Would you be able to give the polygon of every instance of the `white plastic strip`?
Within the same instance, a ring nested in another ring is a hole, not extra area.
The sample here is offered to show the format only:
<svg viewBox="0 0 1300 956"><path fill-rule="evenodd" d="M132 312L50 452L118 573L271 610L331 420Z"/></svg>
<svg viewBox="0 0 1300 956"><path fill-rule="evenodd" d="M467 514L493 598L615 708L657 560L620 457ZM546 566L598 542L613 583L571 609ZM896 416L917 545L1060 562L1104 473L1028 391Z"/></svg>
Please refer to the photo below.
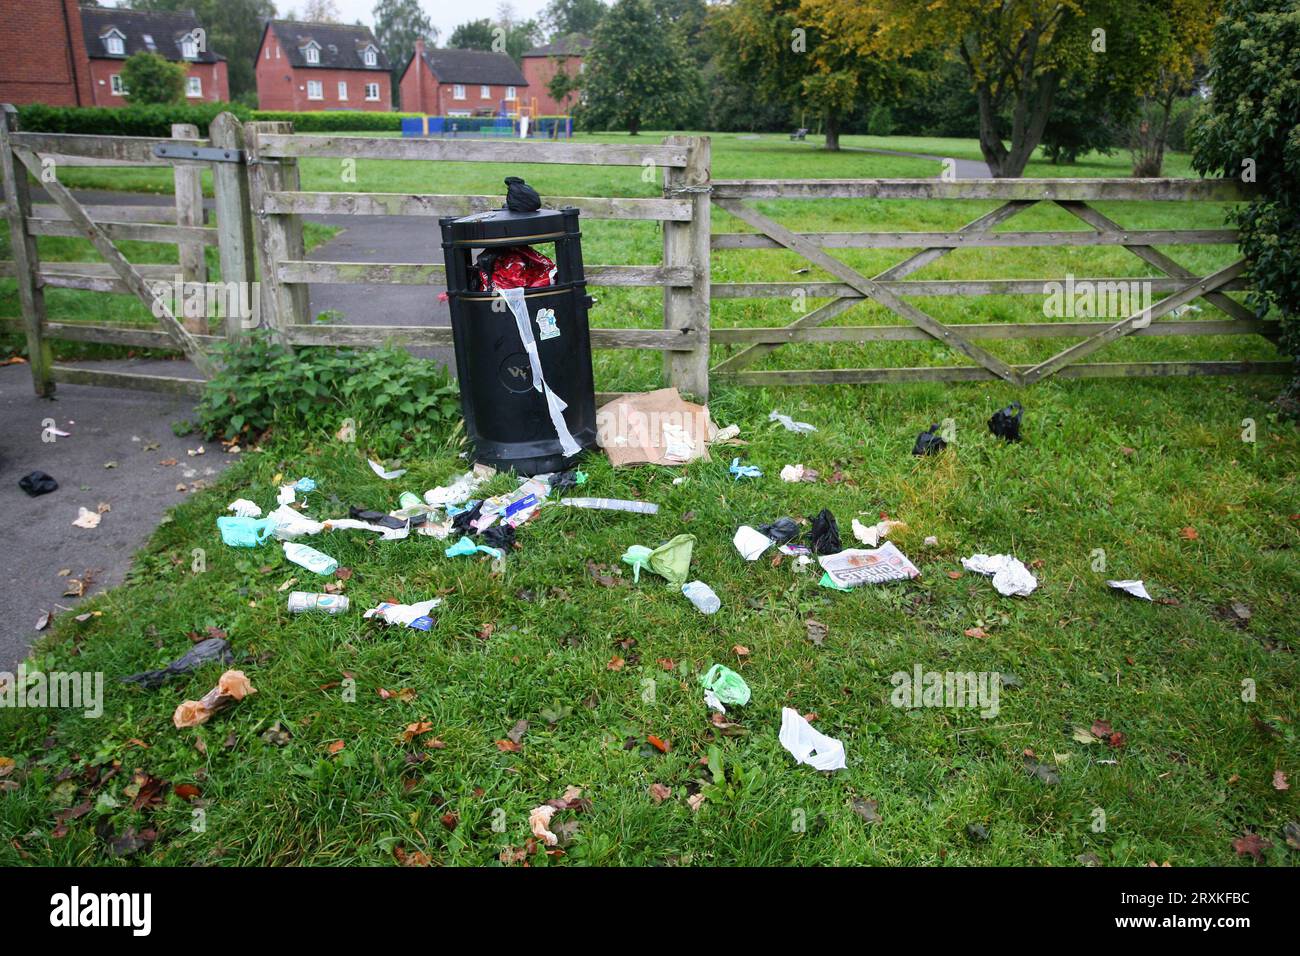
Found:
<svg viewBox="0 0 1300 956"><path fill-rule="evenodd" d="M537 345L534 337L525 299L525 288L498 290L514 316L521 340L530 362L534 388L543 393L546 400L549 414L560 441L563 453L567 458L581 452L581 447L572 436L563 417L567 404L547 386L543 374Z"/></svg>

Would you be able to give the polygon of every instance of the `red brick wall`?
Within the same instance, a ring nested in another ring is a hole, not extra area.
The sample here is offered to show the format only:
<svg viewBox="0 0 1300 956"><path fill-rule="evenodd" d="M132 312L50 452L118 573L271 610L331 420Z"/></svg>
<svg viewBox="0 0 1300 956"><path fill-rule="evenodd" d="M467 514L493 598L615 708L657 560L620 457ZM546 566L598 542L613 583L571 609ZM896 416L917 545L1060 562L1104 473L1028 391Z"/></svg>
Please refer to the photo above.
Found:
<svg viewBox="0 0 1300 956"><path fill-rule="evenodd" d="M191 103L229 100L227 65L223 60L212 63L187 63L187 76L198 75L202 83L202 98L193 98L186 95L184 102ZM122 72L125 60L92 59L89 66L93 87L93 106L123 106L127 104L126 97L112 93L111 76Z"/></svg>
<svg viewBox="0 0 1300 956"><path fill-rule="evenodd" d="M344 70L313 67L293 68L271 30L264 32L263 46L259 51L256 72L259 109L266 110L308 111L337 109L392 112L390 73L383 70ZM322 85L323 99L308 99L307 81L319 81ZM365 86L370 83L378 83L380 88L378 100L365 100ZM339 82L347 83L347 100L339 99Z"/></svg>
<svg viewBox="0 0 1300 956"><path fill-rule="evenodd" d="M576 74L579 70L583 58L574 56L561 59L556 57L523 57L521 69L528 83L526 98L530 101L535 97L537 105L537 115L568 115L577 100L578 93L569 94L567 105L557 102L548 92L548 83L558 70L562 69L570 75Z"/></svg>
<svg viewBox="0 0 1300 956"><path fill-rule="evenodd" d="M506 97L507 87L503 85L488 85L488 96L483 98L481 84L465 84L465 98L460 100L454 98L454 84L437 82L427 65L416 58L408 66L399 83L400 107L404 112L417 112L432 116L446 116L450 110L466 110L472 112L486 108L496 111ZM518 86L515 93L527 104L531 87Z"/></svg>
<svg viewBox="0 0 1300 956"><path fill-rule="evenodd" d="M447 115L451 111L467 110L473 112L488 107L495 113L501 106L506 97L507 87L503 85L488 85L488 97L481 96L481 86L477 84L464 84L465 99L455 99L454 88L456 84L442 83L437 86L437 97L441 110L436 115ZM516 86L516 94L522 103L527 106L530 88L526 86Z"/></svg>
<svg viewBox="0 0 1300 956"><path fill-rule="evenodd" d="M55 105L90 105L92 99L90 73L77 0L4 0L0 6L0 101L18 104L40 102Z"/></svg>

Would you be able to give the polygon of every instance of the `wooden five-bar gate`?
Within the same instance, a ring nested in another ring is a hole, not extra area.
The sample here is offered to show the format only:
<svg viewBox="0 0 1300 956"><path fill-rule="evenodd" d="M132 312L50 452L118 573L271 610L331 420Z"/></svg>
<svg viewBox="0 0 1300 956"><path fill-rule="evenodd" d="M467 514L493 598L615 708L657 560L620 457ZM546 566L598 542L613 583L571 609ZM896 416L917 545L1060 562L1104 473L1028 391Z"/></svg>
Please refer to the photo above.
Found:
<svg viewBox="0 0 1300 956"><path fill-rule="evenodd" d="M446 283L440 262L358 263L307 259L302 216L441 216L466 214L497 207L500 196L314 191L302 190L298 162L308 158L572 164L653 168L662 173L662 196L646 198L546 196L548 206L577 206L585 219L654 221L663 229L660 263L586 266L591 286L662 288L662 328L593 328L591 342L596 349L653 349L663 353L667 380L695 398L707 398L710 380L752 385L781 384L999 380L1026 386L1050 376L1153 376L1286 371L1291 363L1263 361L1101 363L1081 361L1126 335L1277 335L1276 323L1262 321L1228 293L1246 289L1241 260L1199 276L1156 247L1235 243L1234 229L1128 230L1089 204L1109 200L1235 201L1247 198L1246 186L1229 181L1158 179L971 180L714 180L710 170L710 141L703 137L671 136L656 146L415 139L294 134L288 123L240 123L229 113L216 118L206 140L192 127L174 126L172 139L23 133L8 106L0 126L0 163L13 260L0 269L16 281L23 320L0 325L23 329L37 392L48 395L56 382L83 382L195 392L212 372L211 346L250 331L241 317L230 315L220 329L185 322L158 299L153 282L209 283L204 248L218 247L221 284L259 282L259 323L288 344L448 346L451 329L428 325L386 326L310 322L306 292L311 283L428 286L432 295ZM908 277L956 249L1034 246L1123 246L1163 276L1091 279L1095 283L1147 281L1160 301L1111 321L945 324L910 302L909 297L1012 295L1044 296L1047 279L917 279ZM797 233L750 204L775 199L994 200L1002 204L953 232ZM753 371L748 367L780 347L801 343L915 341L935 339L967 357L970 365ZM86 206L58 181L57 169L75 165L165 165L174 168L175 212L162 224L159 206ZM103 372L51 361L51 338L179 350L194 364L200 378ZM135 295L159 318L155 329L47 321L43 290L56 287ZM831 278L827 281L716 283L710 263L713 250L788 249ZM828 300L784 327L715 328L712 300L785 297L797 288L810 299ZM1012 366L980 345L981 340L1063 337L1081 340L1033 365ZM1090 226L1089 230L1006 232L995 228L1036 203L1054 203ZM90 241L102 262L41 262L39 236L80 236ZM916 250L897 264L869 276L832 255L830 249ZM115 244L121 239L176 244L176 265L133 265ZM870 300L906 320L899 325L830 325L855 306ZM715 205L756 231L713 234L710 212ZM1165 317L1198 299L1225 318L1186 320ZM199 174L212 170L215 226L206 225ZM34 206L28 173L47 191L53 206Z"/></svg>

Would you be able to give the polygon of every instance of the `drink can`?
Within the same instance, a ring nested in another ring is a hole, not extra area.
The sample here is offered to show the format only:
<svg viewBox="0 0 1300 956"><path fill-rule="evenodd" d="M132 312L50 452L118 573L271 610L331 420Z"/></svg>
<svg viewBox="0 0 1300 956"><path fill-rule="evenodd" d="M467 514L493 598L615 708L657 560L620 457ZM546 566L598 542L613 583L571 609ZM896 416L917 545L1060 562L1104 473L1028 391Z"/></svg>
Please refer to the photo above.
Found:
<svg viewBox="0 0 1300 956"><path fill-rule="evenodd" d="M339 614L348 610L350 603L346 596L320 593L301 592L295 591L290 594L288 600L288 609L290 613L299 613L317 610L332 614Z"/></svg>

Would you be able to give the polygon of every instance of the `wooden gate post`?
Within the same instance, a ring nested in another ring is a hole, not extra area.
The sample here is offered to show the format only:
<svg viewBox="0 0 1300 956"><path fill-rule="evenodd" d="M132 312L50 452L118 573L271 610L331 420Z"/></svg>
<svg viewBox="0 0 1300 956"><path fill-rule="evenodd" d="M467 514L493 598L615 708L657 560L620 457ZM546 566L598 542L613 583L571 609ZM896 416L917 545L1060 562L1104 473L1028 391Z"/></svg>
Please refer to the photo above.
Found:
<svg viewBox="0 0 1300 956"><path fill-rule="evenodd" d="M221 276L222 283L238 283L241 290L249 287L256 277L255 250L249 190L249 168L246 163L214 162L212 166L215 208ZM209 125L212 147L235 150L245 149L244 130L237 117L228 112L222 112ZM244 318L228 310L224 335L231 341L246 331ZM251 294L246 298L250 303L254 301ZM256 307L260 310L260 300Z"/></svg>
<svg viewBox="0 0 1300 956"><path fill-rule="evenodd" d="M687 197L691 201L692 219L687 223L664 221L664 267L683 266L692 269L692 283L689 288L664 286L664 329L689 329L697 334L697 344L690 351L669 351L665 353L665 374L670 384L699 401L706 401L709 393L709 342L710 322L711 142L708 137L671 136L664 139L665 145L686 145L688 152L687 165L683 168L665 167L663 185L665 198Z"/></svg>
<svg viewBox="0 0 1300 956"><path fill-rule="evenodd" d="M49 342L44 336L46 311L36 238L29 232L27 220L33 212L26 167L18 161L11 147L10 134L18 131L17 110L12 104L0 104L0 175L5 187L5 206L9 227L20 305L24 320L30 365L36 394L43 397L52 397L56 386L50 374L53 358Z"/></svg>
<svg viewBox="0 0 1300 956"><path fill-rule="evenodd" d="M261 284L262 324L272 328L283 338L284 330L293 325L307 323L307 286L283 283L278 276L278 264L285 260L301 260L305 258L302 221L297 214L274 214L266 212L267 196L274 192L299 190L300 181L296 158L288 157L266 159L261 156L259 138L265 134L292 134L292 124L287 122L256 122L245 125L250 196L254 215L254 231Z"/></svg>
<svg viewBox="0 0 1300 956"><path fill-rule="evenodd" d="M203 200L201 180L202 166L177 163L174 167L174 192L177 226L203 226ZM194 242L182 242L177 244L179 265L183 283L207 283L207 274L204 244ZM200 138L198 127L192 124L176 123L171 126L171 138L191 140ZM202 334L207 332L207 316L194 320L182 320L191 332ZM177 303L176 309L181 309L181 304Z"/></svg>

